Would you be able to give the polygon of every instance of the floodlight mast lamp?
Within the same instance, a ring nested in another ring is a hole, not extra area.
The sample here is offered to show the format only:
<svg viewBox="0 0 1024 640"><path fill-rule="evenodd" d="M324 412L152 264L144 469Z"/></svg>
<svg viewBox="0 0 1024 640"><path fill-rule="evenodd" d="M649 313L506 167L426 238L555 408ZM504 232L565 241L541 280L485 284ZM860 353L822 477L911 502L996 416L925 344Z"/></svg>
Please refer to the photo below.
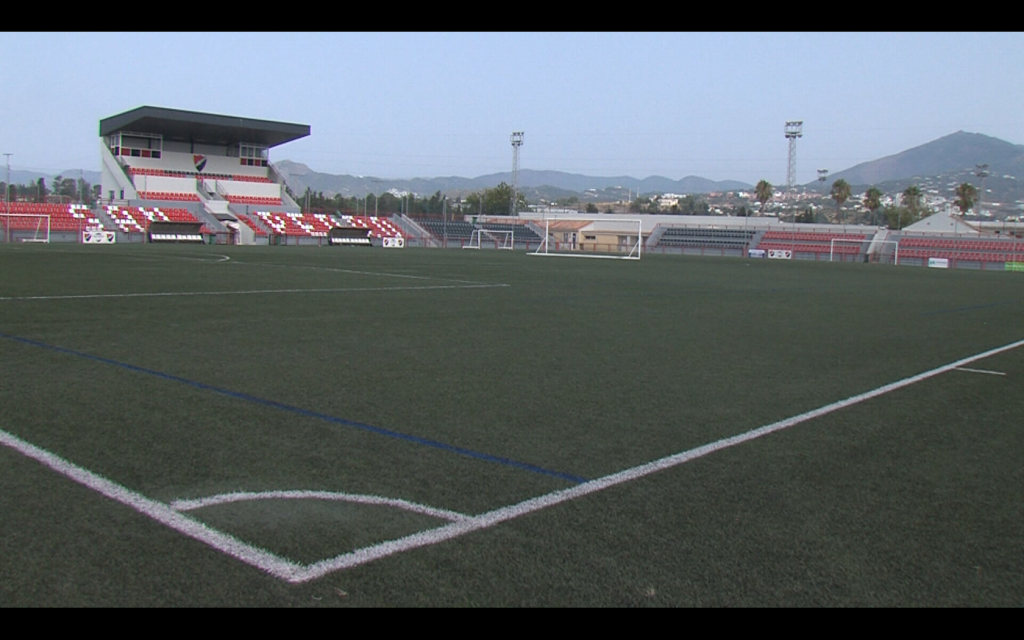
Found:
<svg viewBox="0 0 1024 640"><path fill-rule="evenodd" d="M513 149L512 189L509 211L510 216L517 216L517 201L519 161L519 150L523 143L524 132L520 131L511 133L511 142Z"/></svg>
<svg viewBox="0 0 1024 640"><path fill-rule="evenodd" d="M792 189L796 180L796 139L802 137L802 121L787 121L785 124L785 136L789 142L787 177L787 188Z"/></svg>

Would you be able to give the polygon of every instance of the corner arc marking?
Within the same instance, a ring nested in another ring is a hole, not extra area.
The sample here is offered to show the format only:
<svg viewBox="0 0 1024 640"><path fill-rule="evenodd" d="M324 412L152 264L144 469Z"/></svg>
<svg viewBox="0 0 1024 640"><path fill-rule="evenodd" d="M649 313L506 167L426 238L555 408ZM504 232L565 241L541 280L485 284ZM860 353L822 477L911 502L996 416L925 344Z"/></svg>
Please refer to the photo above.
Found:
<svg viewBox="0 0 1024 640"><path fill-rule="evenodd" d="M238 492L220 494L203 498L178 500L171 502L169 506L177 511L189 511L214 506L239 502L277 499L294 500L309 499L335 501L378 506L388 506L453 522L465 520L472 517L454 511L436 508L405 500L365 494L353 494L341 492L302 490L285 490L286 491Z"/></svg>

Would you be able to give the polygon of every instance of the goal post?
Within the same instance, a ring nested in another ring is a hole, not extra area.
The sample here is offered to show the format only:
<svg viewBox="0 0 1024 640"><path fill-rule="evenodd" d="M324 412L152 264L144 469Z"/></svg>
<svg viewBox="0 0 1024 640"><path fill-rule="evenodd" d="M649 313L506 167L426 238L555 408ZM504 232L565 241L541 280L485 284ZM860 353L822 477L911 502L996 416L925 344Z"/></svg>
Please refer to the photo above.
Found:
<svg viewBox="0 0 1024 640"><path fill-rule="evenodd" d="M641 219L631 218L590 217L573 216L562 218L547 218L543 221L544 231L539 247L528 255L637 260L641 259L643 240Z"/></svg>
<svg viewBox="0 0 1024 640"><path fill-rule="evenodd" d="M514 250L514 230L473 229L469 243L463 246L464 249L481 249L484 245L485 240L484 235L488 236L487 242L494 242L494 249L509 250Z"/></svg>
<svg viewBox="0 0 1024 640"><path fill-rule="evenodd" d="M830 262L841 261L846 261L845 256L851 255L860 256L864 244L868 245L863 254L866 262L890 264L898 264L898 258L899 250L898 241L890 240L854 239L832 238L830 242Z"/></svg>
<svg viewBox="0 0 1024 640"><path fill-rule="evenodd" d="M47 214L20 214L0 212L0 224L3 228L3 238L5 242L29 242L50 243L51 217Z"/></svg>

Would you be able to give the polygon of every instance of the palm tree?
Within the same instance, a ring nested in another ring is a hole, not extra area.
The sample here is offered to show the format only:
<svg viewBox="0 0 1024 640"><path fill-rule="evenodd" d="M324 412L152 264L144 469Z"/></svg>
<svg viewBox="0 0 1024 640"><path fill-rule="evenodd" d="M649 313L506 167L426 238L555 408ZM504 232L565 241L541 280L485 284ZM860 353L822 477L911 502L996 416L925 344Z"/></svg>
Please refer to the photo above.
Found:
<svg viewBox="0 0 1024 640"><path fill-rule="evenodd" d="M763 211L765 204L773 197L773 188L771 184L765 180L761 179L755 187L755 194L757 199L761 204L760 213L763 217Z"/></svg>
<svg viewBox="0 0 1024 640"><path fill-rule="evenodd" d="M877 187L870 187L865 193L863 202L865 207L872 213L872 224L877 224L877 212L881 205L882 192Z"/></svg>
<svg viewBox="0 0 1024 640"><path fill-rule="evenodd" d="M963 183L956 188L955 192L956 198L955 205L960 209L961 215L964 215L973 205L978 192L976 188L969 183Z"/></svg>
<svg viewBox="0 0 1024 640"><path fill-rule="evenodd" d="M837 213L836 222L839 222L842 204L851 196L851 186L843 179L839 179L833 183L831 191L831 197L837 202Z"/></svg>
<svg viewBox="0 0 1024 640"><path fill-rule="evenodd" d="M922 205L922 191L915 185L909 185L904 191L902 195L902 202L904 206L908 208L913 218L916 218Z"/></svg>

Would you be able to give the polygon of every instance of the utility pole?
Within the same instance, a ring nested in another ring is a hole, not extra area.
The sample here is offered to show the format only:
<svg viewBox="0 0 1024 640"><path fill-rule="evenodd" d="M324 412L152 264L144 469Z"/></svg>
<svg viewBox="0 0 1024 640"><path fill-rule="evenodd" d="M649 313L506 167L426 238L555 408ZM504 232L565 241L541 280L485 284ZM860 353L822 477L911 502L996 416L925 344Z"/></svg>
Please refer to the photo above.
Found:
<svg viewBox="0 0 1024 640"><path fill-rule="evenodd" d="M988 170L989 166L986 162L986 164L976 164L976 174L980 180L977 215L980 219L982 212L982 206L984 191L984 178L989 174ZM980 230L980 223L979 228Z"/></svg>
<svg viewBox="0 0 1024 640"><path fill-rule="evenodd" d="M378 212L379 208L378 207L379 195L374 192L375 202L375 216L373 217L378 217ZM374 178L372 178L369 180L373 183L377 183L379 184L384 182L383 180Z"/></svg>
<svg viewBox="0 0 1024 640"><path fill-rule="evenodd" d="M818 180L821 184L821 190L823 197L825 194L825 183L827 179L828 169L818 169L817 172L818 176ZM814 215L815 221L817 221L817 215Z"/></svg>
<svg viewBox="0 0 1024 640"><path fill-rule="evenodd" d="M5 187L4 199L5 203L5 207L8 213L10 213L9 197L10 185L10 156L14 154L11 153L3 153L6 157L6 165L7 169Z"/></svg>

